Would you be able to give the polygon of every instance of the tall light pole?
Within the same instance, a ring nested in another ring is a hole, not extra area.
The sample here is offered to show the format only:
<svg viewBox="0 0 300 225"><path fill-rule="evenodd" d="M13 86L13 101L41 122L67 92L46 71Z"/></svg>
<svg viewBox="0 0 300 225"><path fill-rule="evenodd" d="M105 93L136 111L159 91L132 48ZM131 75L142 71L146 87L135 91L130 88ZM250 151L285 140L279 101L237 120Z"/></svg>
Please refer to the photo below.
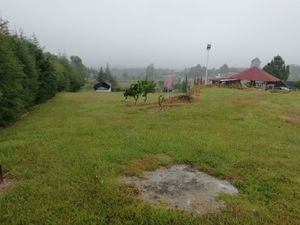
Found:
<svg viewBox="0 0 300 225"><path fill-rule="evenodd" d="M211 49L211 44L207 44L207 58L206 69L205 84L206 85L208 85L208 70L209 56L209 52Z"/></svg>

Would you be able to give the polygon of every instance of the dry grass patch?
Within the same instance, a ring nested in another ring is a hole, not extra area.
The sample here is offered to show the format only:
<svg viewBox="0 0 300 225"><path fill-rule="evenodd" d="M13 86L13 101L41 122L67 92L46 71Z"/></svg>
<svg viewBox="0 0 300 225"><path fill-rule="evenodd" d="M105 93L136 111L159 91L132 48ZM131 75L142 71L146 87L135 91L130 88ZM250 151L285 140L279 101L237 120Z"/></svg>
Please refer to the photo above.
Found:
<svg viewBox="0 0 300 225"><path fill-rule="evenodd" d="M286 116L282 116L282 120L286 122L297 126L298 127L300 127L300 113L298 112L294 112L296 113L290 113L290 114Z"/></svg>
<svg viewBox="0 0 300 225"><path fill-rule="evenodd" d="M142 159L138 159L130 161L127 166L126 170L125 175L130 176L144 177L143 176L143 172L146 171L152 171L162 166L166 166L170 165L173 161L170 155L166 154L146 154Z"/></svg>
<svg viewBox="0 0 300 225"><path fill-rule="evenodd" d="M231 102L235 104L242 105L247 105L256 106L261 105L264 103L260 100L256 99L238 98L237 99L233 99Z"/></svg>

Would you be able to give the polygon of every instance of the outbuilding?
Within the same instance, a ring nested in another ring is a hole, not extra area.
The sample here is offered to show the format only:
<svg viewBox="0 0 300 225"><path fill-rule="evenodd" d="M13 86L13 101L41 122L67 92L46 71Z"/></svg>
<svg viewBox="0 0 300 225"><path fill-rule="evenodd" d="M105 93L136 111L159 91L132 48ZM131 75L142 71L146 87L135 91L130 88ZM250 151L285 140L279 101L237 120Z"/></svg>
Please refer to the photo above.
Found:
<svg viewBox="0 0 300 225"><path fill-rule="evenodd" d="M110 83L106 82L102 81L104 82L100 82L94 85L94 87L93 87L96 92L111 92L112 85Z"/></svg>

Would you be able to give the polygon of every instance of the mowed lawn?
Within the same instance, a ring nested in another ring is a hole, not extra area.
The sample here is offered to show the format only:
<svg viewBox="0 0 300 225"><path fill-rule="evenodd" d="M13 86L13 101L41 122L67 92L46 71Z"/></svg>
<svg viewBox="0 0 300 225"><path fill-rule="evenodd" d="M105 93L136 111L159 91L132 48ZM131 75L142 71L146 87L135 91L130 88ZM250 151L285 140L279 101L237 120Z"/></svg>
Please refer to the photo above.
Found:
<svg viewBox="0 0 300 225"><path fill-rule="evenodd" d="M0 223L5 225L16 224L147 224L155 225L164 224L279 224L300 224L300 93L296 92L285 94L251 90L239 90L210 88L203 91L199 102L169 108L164 112L158 112L157 95L150 96L150 103L144 106L142 102L135 108L132 101L124 101L121 93L101 93L87 92L58 94L55 98L35 108L30 115L10 128L0 129L0 162L15 178L15 186L8 191L0 193ZM230 181L239 189L240 194L236 196L220 196L228 207L220 213L198 216L160 206L155 206L142 202L136 198L134 189L122 183L122 174L141 175L143 170L152 170L159 167L183 163L191 164L210 174Z"/></svg>

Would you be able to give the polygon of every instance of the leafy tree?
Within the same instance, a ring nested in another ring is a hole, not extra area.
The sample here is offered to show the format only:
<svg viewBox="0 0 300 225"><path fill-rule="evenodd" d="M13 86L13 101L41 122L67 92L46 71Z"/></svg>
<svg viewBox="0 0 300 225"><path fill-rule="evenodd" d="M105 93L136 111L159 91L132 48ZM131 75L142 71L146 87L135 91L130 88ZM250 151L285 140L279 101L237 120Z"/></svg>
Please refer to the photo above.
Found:
<svg viewBox="0 0 300 225"><path fill-rule="evenodd" d="M135 102L135 106L141 95L144 99L144 103L145 101L146 103L148 94L151 93L155 92L156 83L154 81L150 81L146 79L147 80L142 80L137 82L137 83L131 85L129 89L125 90L124 95L125 98L131 97L134 98Z"/></svg>
<svg viewBox="0 0 300 225"><path fill-rule="evenodd" d="M70 58L71 62L70 63L72 67L72 75L70 78L70 91L75 92L79 90L84 85L88 72L86 68L83 64L81 58L77 56L71 56Z"/></svg>
<svg viewBox="0 0 300 225"><path fill-rule="evenodd" d="M163 111L163 105L162 104L164 100L164 96L162 95L160 95L158 99L158 104L160 108L160 111Z"/></svg>
<svg viewBox="0 0 300 225"><path fill-rule="evenodd" d="M164 89L164 81L163 80L159 80L158 83L158 88L162 90Z"/></svg>
<svg viewBox="0 0 300 225"><path fill-rule="evenodd" d="M66 56L60 56L62 57L58 57L58 60L59 66L61 69L60 73L62 74L58 80L58 87L61 86L61 88L57 90L59 91L61 90L70 91L71 91L71 82L73 74L73 69L69 61ZM56 69L56 71L57 71L59 72L60 71Z"/></svg>
<svg viewBox="0 0 300 225"><path fill-rule="evenodd" d="M179 83L175 83L173 87L173 89L178 91L182 92L183 89L185 90L183 91L187 90L183 88L183 84L183 82L177 82Z"/></svg>
<svg viewBox="0 0 300 225"><path fill-rule="evenodd" d="M200 64L199 64L197 65L196 66L191 68L189 72L190 77L198 77L198 76L203 74L203 71L204 73L205 75L205 71L202 70L202 68Z"/></svg>
<svg viewBox="0 0 300 225"><path fill-rule="evenodd" d="M142 93L142 97L144 97L144 102L148 101L147 100L147 95L150 93L154 93L155 91L156 83L154 81L150 81L146 79L147 80L138 81L139 86L140 85Z"/></svg>
<svg viewBox="0 0 300 225"><path fill-rule="evenodd" d="M73 75L73 69L70 64L70 63L66 57L65 56L61 56L49 55L49 57L54 68L54 72L57 83L57 91L70 91L70 86L71 78Z"/></svg>
<svg viewBox="0 0 300 225"><path fill-rule="evenodd" d="M219 68L219 73L224 74L231 72L230 71L230 69L228 65L226 64L225 64Z"/></svg>
<svg viewBox="0 0 300 225"><path fill-rule="evenodd" d="M251 66L249 67L254 68L252 67L260 68L261 64L261 60L260 59L256 57L257 58L254 58L251 62Z"/></svg>
<svg viewBox="0 0 300 225"><path fill-rule="evenodd" d="M273 60L262 69L280 79L285 81L288 79L289 75L289 66L287 65L285 65L285 61L283 60L281 56L277 55L279 56L275 56Z"/></svg>
<svg viewBox="0 0 300 225"><path fill-rule="evenodd" d="M298 81L296 81L295 84L296 88L299 89L300 89L300 80Z"/></svg>
<svg viewBox="0 0 300 225"><path fill-rule="evenodd" d="M84 83L84 81L88 79L88 74L89 74L87 69L84 65L81 58L78 56L71 56L71 58L70 56L71 64L74 68L78 74L78 78Z"/></svg>
<svg viewBox="0 0 300 225"><path fill-rule="evenodd" d="M135 106L136 105L139 98L142 93L142 89L139 83L135 83L137 84L131 84L130 88L125 90L124 95L124 96L126 100L129 96L130 97L134 98L135 102Z"/></svg>

